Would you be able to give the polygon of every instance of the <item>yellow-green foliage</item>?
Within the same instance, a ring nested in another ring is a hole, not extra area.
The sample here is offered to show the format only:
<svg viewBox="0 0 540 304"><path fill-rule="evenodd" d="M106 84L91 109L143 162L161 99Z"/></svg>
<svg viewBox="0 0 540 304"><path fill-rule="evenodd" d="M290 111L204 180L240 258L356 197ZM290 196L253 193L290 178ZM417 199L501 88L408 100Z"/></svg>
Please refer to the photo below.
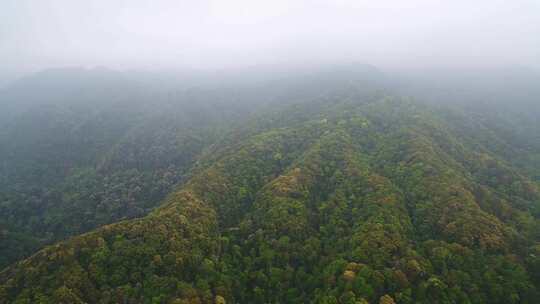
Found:
<svg viewBox="0 0 540 304"><path fill-rule="evenodd" d="M231 135L235 139L202 160L189 179L177 187L156 210L144 217L109 225L46 248L29 258L9 267L0 274L0 303L358 303L536 303L539 297L540 252L538 222L540 197L538 187L500 155L461 139L455 128L446 127L451 121L412 103L386 98L373 102L348 102L299 106L256 128Z"/></svg>

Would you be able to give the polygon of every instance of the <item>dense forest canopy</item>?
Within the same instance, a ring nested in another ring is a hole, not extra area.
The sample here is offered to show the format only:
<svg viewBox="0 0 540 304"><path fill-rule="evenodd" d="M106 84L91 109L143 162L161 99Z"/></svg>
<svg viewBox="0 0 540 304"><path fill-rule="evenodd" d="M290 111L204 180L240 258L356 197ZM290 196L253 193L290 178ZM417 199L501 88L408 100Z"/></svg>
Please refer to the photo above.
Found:
<svg viewBox="0 0 540 304"><path fill-rule="evenodd" d="M409 73L383 72L372 66L353 64L339 66L260 69L207 73L188 71L120 71L101 69L52 69L20 80L0 91L0 190L0 269L0 303L538 303L540 294L540 76L534 71L519 69Z"/></svg>

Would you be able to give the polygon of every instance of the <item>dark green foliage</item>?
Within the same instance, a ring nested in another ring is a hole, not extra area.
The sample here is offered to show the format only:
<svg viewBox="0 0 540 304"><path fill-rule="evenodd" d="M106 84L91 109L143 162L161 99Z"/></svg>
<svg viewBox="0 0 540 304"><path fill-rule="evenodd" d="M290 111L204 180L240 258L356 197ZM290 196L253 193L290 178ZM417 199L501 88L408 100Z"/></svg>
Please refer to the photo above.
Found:
<svg viewBox="0 0 540 304"><path fill-rule="evenodd" d="M103 105L96 105L97 109L91 109L79 104L58 105L53 104L24 112L18 119L2 129L0 136L0 212L0 228L3 232L1 237L8 239L0 245L0 268L33 252L43 245L85 232L102 225L125 219L143 216L153 209L189 172L205 148L219 140L229 125L239 122L241 117L246 116L247 110L238 108L239 104L228 102L226 108L220 102L227 98L211 91L164 97L157 95L159 107L153 107L144 96L129 102L125 101ZM192 97L199 104L189 104Z"/></svg>
<svg viewBox="0 0 540 304"><path fill-rule="evenodd" d="M401 303L537 303L539 298L540 247L540 189L517 164L489 143L474 142L475 133L465 139L458 123L470 119L396 98L359 95L349 93L332 102L299 103L261 119L257 118L236 129L203 153L190 175L153 211L144 217L114 223L43 249L31 257L7 268L0 275L0 303ZM135 207L158 198L151 190L163 179L146 177L142 172L177 174L180 167L149 166L151 171L130 163L139 159L169 162L178 145L160 147L152 143L152 149L171 151L157 157L126 157L127 170L113 170L117 162L110 163L106 174L88 169L69 175L60 194L78 196L64 200L75 202L98 193L107 199L119 194L123 201L133 198ZM142 146L135 141L119 154L127 156ZM192 148L198 145L197 137L182 137L181 142ZM109 202L103 214L92 210L92 215L116 214ZM119 187L103 189L101 185L109 182Z"/></svg>

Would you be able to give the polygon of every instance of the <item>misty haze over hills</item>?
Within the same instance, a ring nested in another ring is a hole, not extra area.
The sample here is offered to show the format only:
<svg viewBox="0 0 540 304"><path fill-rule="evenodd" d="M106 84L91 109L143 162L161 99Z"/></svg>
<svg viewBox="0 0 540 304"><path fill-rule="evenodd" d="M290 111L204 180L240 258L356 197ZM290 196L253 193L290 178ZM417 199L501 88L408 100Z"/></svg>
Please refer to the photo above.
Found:
<svg viewBox="0 0 540 304"><path fill-rule="evenodd" d="M464 0L448 1L417 0L405 2L389 0L372 1L360 0L303 0L291 2L286 0L262 1L233 0L226 3L208 0L194 1L143 0L110 2L105 0L83 1L57 0L52 3L32 0L4 0L0 12L0 67L0 77L10 80L46 69L67 66L105 66L116 69L192 69L213 70L266 65L271 66L347 64L356 61L369 63L384 69L424 69L435 68L480 69L493 67L528 66L539 69L540 56L539 19L540 4L534 0L505 1L501 0L480 0L473 3Z"/></svg>
<svg viewBox="0 0 540 304"><path fill-rule="evenodd" d="M50 302L147 301L242 302L290 302L347 303L352 299L367 301L478 303L534 303L539 296L538 287L540 208L540 148L537 74L524 68L483 71L424 71L417 73L384 72L373 66L353 63L344 65L260 68L203 72L170 70L50 69L21 79L0 91L1 116L0 149L0 214L0 265L7 268L0 273L0 303L45 299ZM446 252L459 261L440 262L439 252ZM139 274L134 278L125 274L126 268ZM157 284L155 288L143 289L140 284ZM170 260L180 256L183 262Z"/></svg>
<svg viewBox="0 0 540 304"><path fill-rule="evenodd" d="M535 0L375 1L359 0L189 1L165 0L71 1L5 0L0 2L0 304L142 303L155 304L306 303L329 304L540 304L540 2Z"/></svg>
<svg viewBox="0 0 540 304"><path fill-rule="evenodd" d="M130 96L140 97L147 95L211 88L239 87L253 89L276 86L286 84L298 91L298 85L303 83L333 81L345 85L349 82L358 82L370 89L378 89L413 97L428 102L444 104L458 104L468 106L507 106L511 109L514 103L529 107L534 111L538 110L538 95L540 91L540 72L526 67L485 68L481 69L434 69L385 71L369 65L348 63L340 65L257 67L233 70L202 71L188 70L114 70L102 67L89 69L81 68L67 68L49 69L20 79L8 85L0 91L0 101L4 106L24 109L25 103L34 104L56 102L87 103L101 103L114 102L114 99L126 99ZM12 109L3 113L13 117ZM94 94L104 93L100 98ZM88 96L95 100L87 100Z"/></svg>

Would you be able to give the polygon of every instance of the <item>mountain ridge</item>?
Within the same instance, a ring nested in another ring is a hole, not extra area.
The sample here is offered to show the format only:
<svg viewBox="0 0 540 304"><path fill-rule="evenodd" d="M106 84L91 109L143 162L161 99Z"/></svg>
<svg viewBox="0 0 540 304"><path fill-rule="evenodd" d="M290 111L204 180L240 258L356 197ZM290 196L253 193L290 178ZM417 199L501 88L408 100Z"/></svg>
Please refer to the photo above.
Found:
<svg viewBox="0 0 540 304"><path fill-rule="evenodd" d="M464 142L450 129L446 116L420 104L392 97L368 99L358 96L329 102L294 104L270 116L266 125L240 136L238 144L215 150L158 208L145 217L110 225L43 250L32 257L1 272L2 299L39 299L69 302L122 301L170 303L251 302L295 302L348 303L389 299L398 303L507 303L511 302L532 303L538 296L538 282L534 270L539 261L532 257L540 241L534 233L538 220L539 187L493 151ZM45 284L44 275L53 279Z"/></svg>

